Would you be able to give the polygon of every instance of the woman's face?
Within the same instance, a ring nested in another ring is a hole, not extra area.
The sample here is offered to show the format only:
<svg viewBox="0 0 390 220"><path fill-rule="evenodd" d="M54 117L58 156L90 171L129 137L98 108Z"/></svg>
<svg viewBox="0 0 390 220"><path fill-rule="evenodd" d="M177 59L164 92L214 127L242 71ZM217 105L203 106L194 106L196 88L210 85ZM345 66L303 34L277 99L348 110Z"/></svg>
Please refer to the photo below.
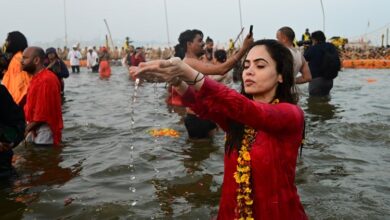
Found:
<svg viewBox="0 0 390 220"><path fill-rule="evenodd" d="M57 56L53 53L50 53L47 55L49 60L54 60L56 57Z"/></svg>
<svg viewBox="0 0 390 220"><path fill-rule="evenodd" d="M276 63L271 57L264 45L259 45L253 47L249 52L244 62L244 69L242 74L244 89L245 93L252 95L254 100L266 102L270 102L274 98L278 84L283 82L282 75L277 73L276 68Z"/></svg>

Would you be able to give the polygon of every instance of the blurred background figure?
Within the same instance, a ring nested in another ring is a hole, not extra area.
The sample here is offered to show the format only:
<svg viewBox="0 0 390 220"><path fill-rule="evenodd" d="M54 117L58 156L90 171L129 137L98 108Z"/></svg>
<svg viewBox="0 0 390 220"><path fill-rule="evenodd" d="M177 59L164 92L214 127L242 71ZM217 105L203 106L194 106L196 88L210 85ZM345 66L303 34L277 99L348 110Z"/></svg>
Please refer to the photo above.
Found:
<svg viewBox="0 0 390 220"><path fill-rule="evenodd" d="M78 51L78 47L77 45L73 45L72 49L73 50L69 51L67 59L68 58L70 60L70 64L72 69L72 73L80 73L80 60L82 57L81 53Z"/></svg>
<svg viewBox="0 0 390 220"><path fill-rule="evenodd" d="M7 89L17 104L23 107L24 105L28 87L32 77L28 75L27 72L23 71L21 66L22 54L24 50L28 45L26 37L22 33L18 31L14 31L9 33L8 34L5 44L5 53L9 54L10 60L3 78L2 83Z"/></svg>
<svg viewBox="0 0 390 220"><path fill-rule="evenodd" d="M59 57L57 53L55 48L51 47L47 49L46 50L46 57L45 64L46 68L50 70L54 73L55 73L60 82L61 86L61 94L63 97L64 93L64 80L62 79L69 77L69 73L68 69L66 65Z"/></svg>
<svg viewBox="0 0 390 220"><path fill-rule="evenodd" d="M91 69L92 73L97 73L99 70L99 57L97 53L92 47L88 47L87 60L87 68L90 69Z"/></svg>
<svg viewBox="0 0 390 220"><path fill-rule="evenodd" d="M99 75L101 79L105 79L109 78L111 74L110 59L110 55L106 47L102 47L101 52L100 50L99 74Z"/></svg>

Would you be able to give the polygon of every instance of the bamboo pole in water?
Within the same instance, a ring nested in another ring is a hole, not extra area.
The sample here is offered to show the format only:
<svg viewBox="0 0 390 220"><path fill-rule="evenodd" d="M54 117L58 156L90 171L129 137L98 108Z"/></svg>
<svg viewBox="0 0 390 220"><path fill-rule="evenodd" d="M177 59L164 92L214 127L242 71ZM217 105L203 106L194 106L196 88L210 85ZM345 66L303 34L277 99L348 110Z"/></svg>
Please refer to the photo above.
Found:
<svg viewBox="0 0 390 220"><path fill-rule="evenodd" d="M112 45L112 50L113 50L115 46L114 45L111 33L107 22L105 18L104 20L105 24L109 35L110 41Z"/></svg>

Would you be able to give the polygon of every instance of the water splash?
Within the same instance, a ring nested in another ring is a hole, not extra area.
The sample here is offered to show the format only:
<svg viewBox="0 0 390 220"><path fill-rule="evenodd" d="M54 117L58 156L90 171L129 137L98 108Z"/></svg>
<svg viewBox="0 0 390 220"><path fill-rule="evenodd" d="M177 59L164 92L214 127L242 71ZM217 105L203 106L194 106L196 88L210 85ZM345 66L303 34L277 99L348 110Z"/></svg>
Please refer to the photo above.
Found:
<svg viewBox="0 0 390 220"><path fill-rule="evenodd" d="M159 100L159 98L157 88L157 79L154 79L153 92L154 90L154 115L153 126L156 130L157 129L160 127L158 116ZM155 150L159 151L161 147L161 143L159 141L157 136L154 136ZM158 154L156 162L157 166L154 166L154 170L157 175L160 172L158 168L157 167L159 162L158 158Z"/></svg>
<svg viewBox="0 0 390 220"><path fill-rule="evenodd" d="M131 100L131 106L130 117L131 121L130 126L130 130L131 142L130 146L129 151L130 156L129 167L131 174L130 176L129 187L130 192L133 193L132 197L133 199L130 204L131 206L135 206L137 204L137 200L135 200L135 195L136 189L134 185L135 185L136 176L134 174L135 170L134 159L134 153L135 133L134 129L135 121L134 117L135 113L135 105L137 98L137 94L140 81L138 78L135 81L133 93Z"/></svg>

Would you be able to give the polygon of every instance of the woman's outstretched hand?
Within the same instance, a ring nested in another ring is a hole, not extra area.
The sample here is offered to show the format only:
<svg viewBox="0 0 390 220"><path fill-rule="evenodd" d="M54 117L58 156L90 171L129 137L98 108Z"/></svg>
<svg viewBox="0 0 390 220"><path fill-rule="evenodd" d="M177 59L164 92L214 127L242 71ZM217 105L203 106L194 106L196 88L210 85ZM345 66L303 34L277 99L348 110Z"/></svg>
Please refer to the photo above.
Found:
<svg viewBox="0 0 390 220"><path fill-rule="evenodd" d="M137 67L130 67L129 71L131 75L132 75L138 78L145 79L149 81L170 82L177 78L186 81L192 81L197 72L185 63L179 58L175 57L168 60L155 60L143 63L142 63Z"/></svg>

